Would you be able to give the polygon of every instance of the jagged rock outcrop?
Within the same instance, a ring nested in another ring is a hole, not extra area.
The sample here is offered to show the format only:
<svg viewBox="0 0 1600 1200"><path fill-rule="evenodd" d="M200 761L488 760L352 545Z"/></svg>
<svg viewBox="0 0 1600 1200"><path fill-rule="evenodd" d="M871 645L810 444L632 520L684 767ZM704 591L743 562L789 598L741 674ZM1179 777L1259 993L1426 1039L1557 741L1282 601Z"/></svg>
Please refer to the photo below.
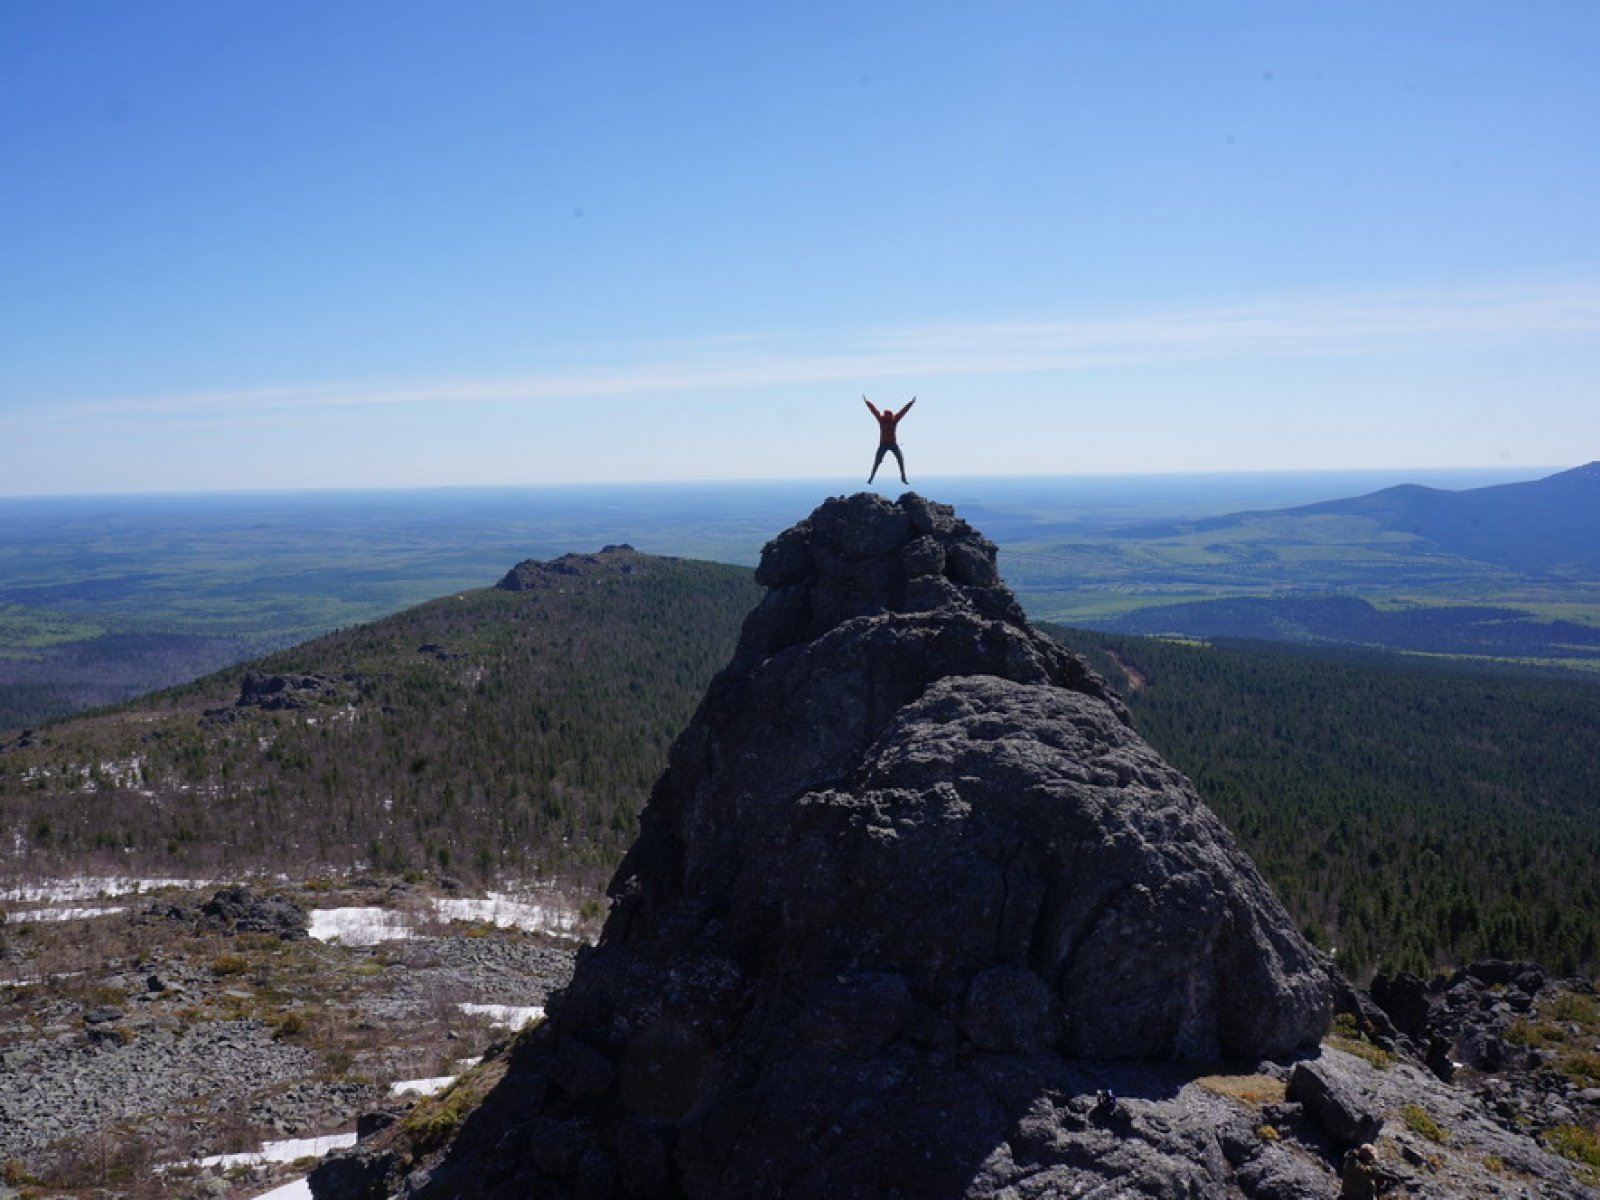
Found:
<svg viewBox="0 0 1600 1200"><path fill-rule="evenodd" d="M311 673L267 675L252 671L246 673L241 683L240 695L235 703L238 708L253 707L268 710L289 710L306 708L317 702L337 697L341 694L340 681L325 675Z"/></svg>
<svg viewBox="0 0 1600 1200"><path fill-rule="evenodd" d="M564 581L587 570L600 569L626 575L637 572L640 555L632 546L625 543L604 546L598 554L567 554L550 561L527 559L515 566L494 585L501 590L524 591L560 585Z"/></svg>
<svg viewBox="0 0 1600 1200"><path fill-rule="evenodd" d="M1417 1057L1424 1057L1441 1078L1449 1080L1458 1065L1493 1072L1509 1066L1525 1069L1537 1063L1537 1049L1508 1040L1507 1032L1515 1021L1532 1011L1537 997L1549 982L1546 972L1538 964L1485 960L1466 965L1451 974L1425 982L1413 973L1379 974L1372 981L1370 995Z"/></svg>
<svg viewBox="0 0 1600 1200"><path fill-rule="evenodd" d="M1024 1049L1113 1058L1284 1054L1317 1038L1327 1019L1325 972L1250 865L1186 782L1131 731L1119 699L1072 654L1030 627L996 573L994 547L948 510L911 495L897 505L868 495L829 502L766 548L757 578L771 590L747 623L735 658L680 741L613 889L618 901L605 941L666 954L715 946L741 969L818 980L861 970L891 970L904 978L917 1003L965 1024L983 1023L988 970L1022 970L1042 986L1001 989L1012 1005L1026 990L1043 1010L1030 1022L1044 1033Z"/></svg>
<svg viewBox="0 0 1600 1200"><path fill-rule="evenodd" d="M641 835L614 879L611 918L543 1027L514 1050L507 1075L439 1162L413 1172L400 1193L412 1197L839 1197L995 1195L1048 1166L1064 1180L1122 1178L1130 1195L1209 1191L1237 1173L1204 1104L1143 1134L1148 1152L1099 1145L1139 1119L1133 1100L1093 1110L1068 1099L1113 1077L1153 1099L1184 1087L1173 1060L1286 1058L1315 1045L1329 1022L1330 972L1191 785L1133 732L1121 702L1081 660L1030 626L997 574L994 546L944 507L909 494L895 504L870 494L831 500L767 546L756 578L770 589L672 755L641 819ZM1261 1175L1296 1180L1316 1166L1283 1162ZM370 1158L380 1177L394 1157Z"/></svg>
<svg viewBox="0 0 1600 1200"><path fill-rule="evenodd" d="M1587 1056L1594 1044L1584 1025L1560 1017L1564 1002L1584 1014L1595 1012L1594 983L1582 977L1554 981L1539 964L1483 959L1427 981L1407 972L1376 975L1371 984L1372 998L1392 1023L1391 1048L1422 1062L1439 1077L1475 1095L1492 1118L1514 1129L1547 1130L1562 1126L1592 1128L1600 1123L1600 1088L1594 1087L1594 1071ZM1561 1043L1571 1040L1583 1047L1576 1059L1562 1063Z"/></svg>
<svg viewBox="0 0 1600 1200"><path fill-rule="evenodd" d="M219 890L200 907L200 912L214 924L219 925L229 934L246 932L276 935L283 940L297 940L308 936L309 918L304 908L288 897L280 895L260 896L247 886L234 886Z"/></svg>

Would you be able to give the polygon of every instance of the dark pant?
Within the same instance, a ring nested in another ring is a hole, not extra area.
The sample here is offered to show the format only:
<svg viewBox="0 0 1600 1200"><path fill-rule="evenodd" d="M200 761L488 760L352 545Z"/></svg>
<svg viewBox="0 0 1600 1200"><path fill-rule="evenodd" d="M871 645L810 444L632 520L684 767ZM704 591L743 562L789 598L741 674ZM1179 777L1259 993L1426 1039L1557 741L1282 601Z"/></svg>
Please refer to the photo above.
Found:
<svg viewBox="0 0 1600 1200"><path fill-rule="evenodd" d="M869 477L869 484L873 481L886 453L892 452L899 465L902 483L908 482L905 475L905 465L903 455L897 443L882 443L878 448Z"/></svg>

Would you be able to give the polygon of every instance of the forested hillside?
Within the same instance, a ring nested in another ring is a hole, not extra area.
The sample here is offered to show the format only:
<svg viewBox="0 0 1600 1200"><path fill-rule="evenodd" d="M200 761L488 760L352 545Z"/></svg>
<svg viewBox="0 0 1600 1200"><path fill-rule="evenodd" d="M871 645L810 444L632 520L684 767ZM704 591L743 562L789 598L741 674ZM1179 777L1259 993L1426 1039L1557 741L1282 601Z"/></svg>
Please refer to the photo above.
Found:
<svg viewBox="0 0 1600 1200"><path fill-rule="evenodd" d="M641 555L623 547L512 573L525 589L490 588L455 594L108 712L66 721L0 747L0 821L18 854L13 869L174 873L238 871L255 867L301 872L363 864L386 870L429 869L467 875L544 871L593 880L603 879L632 837L636 814L712 675L729 658L740 622L759 594L748 569Z"/></svg>
<svg viewBox="0 0 1600 1200"><path fill-rule="evenodd" d="M462 592L133 703L0 741L0 824L12 849L8 873L236 874L253 868L305 872L358 866L487 877L544 873L597 885L633 838L636 813L759 592L747 569L607 551L516 568L501 587ZM1537 957L1562 972L1600 967L1600 685L1582 678L1238 642L1210 646L1054 629L1125 691L1144 736L1187 775L1242 841L1308 933L1358 976L1380 963L1417 969L1489 955Z"/></svg>
<svg viewBox="0 0 1600 1200"><path fill-rule="evenodd" d="M1585 679L1374 655L1341 657L1256 643L1190 644L1056 629L1057 636L1089 656L1125 692L1141 732L1177 767L1193 778L1205 799L1232 828L1307 932L1355 976L1380 964L1418 970L1488 956L1537 958L1564 973L1600 965L1600 685Z"/></svg>

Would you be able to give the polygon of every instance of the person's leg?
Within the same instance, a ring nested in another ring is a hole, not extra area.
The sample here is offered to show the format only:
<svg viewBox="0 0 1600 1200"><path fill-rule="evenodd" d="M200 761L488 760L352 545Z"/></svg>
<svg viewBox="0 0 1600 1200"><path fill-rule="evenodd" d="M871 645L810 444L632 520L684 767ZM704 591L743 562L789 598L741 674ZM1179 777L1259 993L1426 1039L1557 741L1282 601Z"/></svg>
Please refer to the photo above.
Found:
<svg viewBox="0 0 1600 1200"><path fill-rule="evenodd" d="M903 455L897 444L892 444L887 448L892 451L899 465L901 479L903 484L908 484L905 472L905 464Z"/></svg>
<svg viewBox="0 0 1600 1200"><path fill-rule="evenodd" d="M872 483L887 450L890 448L888 444L880 444L875 455L872 468L868 482Z"/></svg>

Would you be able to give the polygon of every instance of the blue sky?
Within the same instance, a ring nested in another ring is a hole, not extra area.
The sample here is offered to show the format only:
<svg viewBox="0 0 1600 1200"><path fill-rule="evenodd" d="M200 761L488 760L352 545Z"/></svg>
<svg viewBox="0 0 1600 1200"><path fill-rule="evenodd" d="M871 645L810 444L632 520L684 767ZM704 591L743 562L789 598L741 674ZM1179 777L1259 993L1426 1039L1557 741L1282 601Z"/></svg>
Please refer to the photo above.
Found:
<svg viewBox="0 0 1600 1200"><path fill-rule="evenodd" d="M1576 464L1600 457L1600 7L1589 0L1502 2L879 4L295 2L10 0L0 5L0 494L783 477L863 482L877 433L860 400L920 402L901 430L913 483L922 475Z"/></svg>

